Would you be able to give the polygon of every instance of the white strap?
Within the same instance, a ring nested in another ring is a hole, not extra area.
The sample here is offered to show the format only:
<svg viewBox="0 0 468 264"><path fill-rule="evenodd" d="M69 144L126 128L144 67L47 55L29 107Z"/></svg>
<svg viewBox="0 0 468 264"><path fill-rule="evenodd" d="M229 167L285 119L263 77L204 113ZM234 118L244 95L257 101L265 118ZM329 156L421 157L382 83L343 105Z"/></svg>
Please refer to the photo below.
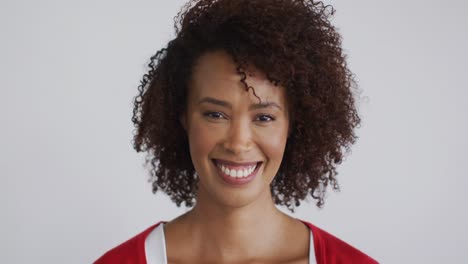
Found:
<svg viewBox="0 0 468 264"><path fill-rule="evenodd" d="M167 264L166 248L166 244L164 234L164 224L160 223L155 229L150 232L145 241L145 253L147 264Z"/></svg>
<svg viewBox="0 0 468 264"><path fill-rule="evenodd" d="M314 242L312 230L310 230L310 239L309 256L309 264L314 264L318 263L316 261L315 253Z"/></svg>

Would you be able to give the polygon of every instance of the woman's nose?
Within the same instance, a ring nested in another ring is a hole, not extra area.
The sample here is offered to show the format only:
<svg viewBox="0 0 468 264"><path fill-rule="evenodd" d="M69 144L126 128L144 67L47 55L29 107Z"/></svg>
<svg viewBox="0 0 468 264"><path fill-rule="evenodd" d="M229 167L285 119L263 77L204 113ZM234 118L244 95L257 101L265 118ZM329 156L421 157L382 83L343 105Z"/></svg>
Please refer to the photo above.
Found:
<svg viewBox="0 0 468 264"><path fill-rule="evenodd" d="M237 155L251 150L253 144L252 139L252 133L249 122L241 120L232 120L229 126L226 137L223 143L224 149L233 154Z"/></svg>

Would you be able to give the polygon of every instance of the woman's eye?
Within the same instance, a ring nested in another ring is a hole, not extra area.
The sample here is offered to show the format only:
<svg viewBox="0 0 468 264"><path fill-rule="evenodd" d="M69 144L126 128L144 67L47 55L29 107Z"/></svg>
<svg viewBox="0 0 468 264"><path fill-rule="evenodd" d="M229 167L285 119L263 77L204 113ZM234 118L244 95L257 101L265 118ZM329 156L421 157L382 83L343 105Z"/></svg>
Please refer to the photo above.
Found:
<svg viewBox="0 0 468 264"><path fill-rule="evenodd" d="M222 113L218 112L206 112L205 111L204 116L206 116L213 119L219 119L224 118L224 115Z"/></svg>
<svg viewBox="0 0 468 264"><path fill-rule="evenodd" d="M270 122L275 120L276 119L272 116L268 115L259 115L257 118L258 121L265 122Z"/></svg>
<svg viewBox="0 0 468 264"><path fill-rule="evenodd" d="M206 112L202 114L210 119L218 120L221 119L226 119L226 116L221 112ZM258 115L255 120L256 121L263 123L274 121L275 119L273 116L265 114L261 114L263 115Z"/></svg>

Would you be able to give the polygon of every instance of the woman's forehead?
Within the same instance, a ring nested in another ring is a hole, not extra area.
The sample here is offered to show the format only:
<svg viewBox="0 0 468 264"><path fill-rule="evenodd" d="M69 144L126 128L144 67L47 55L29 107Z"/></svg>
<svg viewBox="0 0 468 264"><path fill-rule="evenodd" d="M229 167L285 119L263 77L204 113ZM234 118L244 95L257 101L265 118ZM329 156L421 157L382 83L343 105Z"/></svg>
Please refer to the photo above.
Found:
<svg viewBox="0 0 468 264"><path fill-rule="evenodd" d="M236 65L230 56L225 51L214 51L202 55L198 60L194 67L190 88L190 93L196 97L202 97L208 94L222 96L226 97L233 93L238 93L238 91L246 91L246 87L242 81L242 75L237 72ZM250 66L245 73L247 74L245 81L247 85L253 87L255 94L263 100L266 99L270 100L275 99L279 101L278 103L284 104L284 88L275 85L267 79L263 73ZM252 89L248 89L251 94Z"/></svg>

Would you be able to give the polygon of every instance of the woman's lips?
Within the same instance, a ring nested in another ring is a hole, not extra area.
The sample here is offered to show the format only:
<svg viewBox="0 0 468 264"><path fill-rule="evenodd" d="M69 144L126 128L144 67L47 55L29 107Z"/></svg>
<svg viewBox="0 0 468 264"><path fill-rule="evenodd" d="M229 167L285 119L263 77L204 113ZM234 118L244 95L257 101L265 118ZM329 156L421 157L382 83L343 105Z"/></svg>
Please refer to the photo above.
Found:
<svg viewBox="0 0 468 264"><path fill-rule="evenodd" d="M256 176L263 162L246 162L240 163L232 162L221 160L213 160L213 164L214 164L218 173L224 181L230 185L237 186L242 186L252 181ZM242 176L237 176L240 174ZM249 167L251 168L249 171Z"/></svg>
<svg viewBox="0 0 468 264"><path fill-rule="evenodd" d="M218 159L213 159L213 160L215 163L216 164L220 163L224 165L231 166L249 166L256 165L261 161L245 162L235 162L226 160Z"/></svg>

